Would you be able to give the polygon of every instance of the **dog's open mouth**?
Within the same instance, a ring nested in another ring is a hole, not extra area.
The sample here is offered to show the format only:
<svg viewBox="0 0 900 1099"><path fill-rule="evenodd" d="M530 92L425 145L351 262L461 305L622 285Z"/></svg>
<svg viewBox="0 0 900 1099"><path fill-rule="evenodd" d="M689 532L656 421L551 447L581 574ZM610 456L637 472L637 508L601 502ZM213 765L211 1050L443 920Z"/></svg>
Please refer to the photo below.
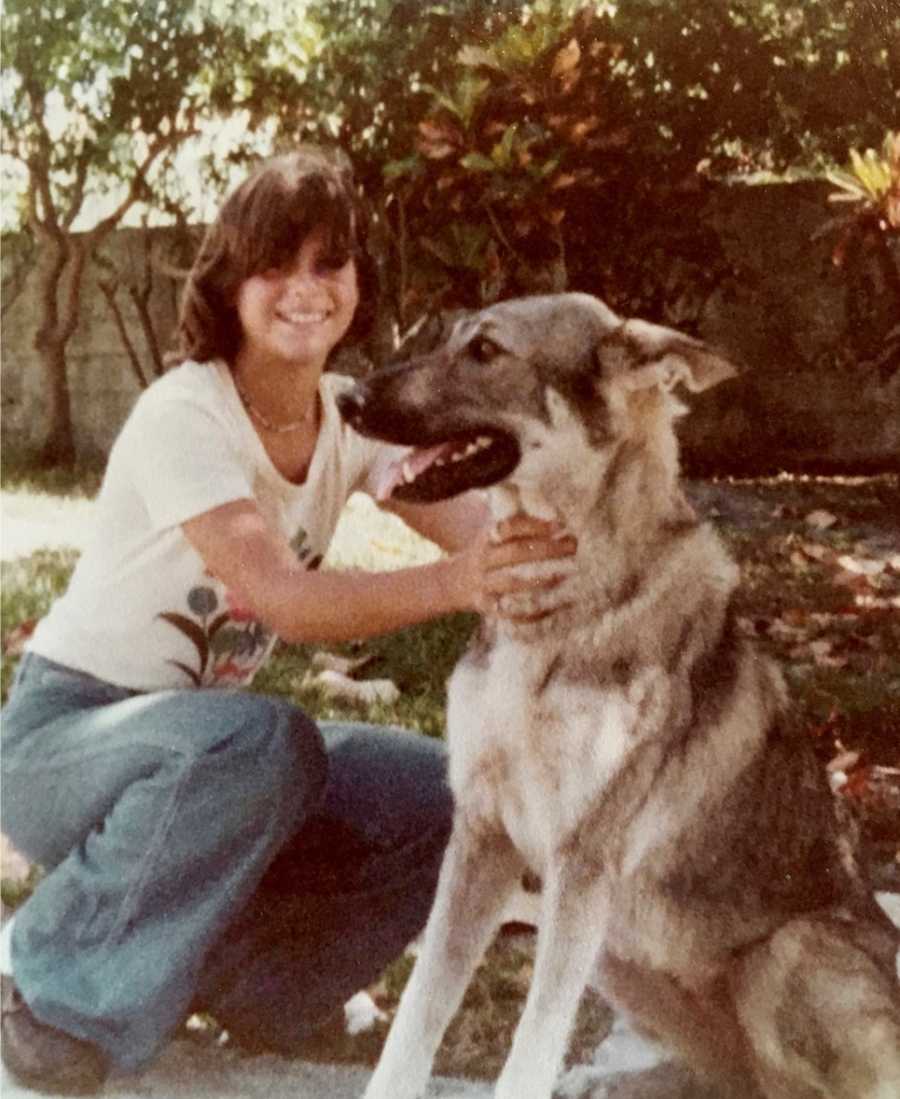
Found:
<svg viewBox="0 0 900 1099"><path fill-rule="evenodd" d="M507 476L516 468L520 455L518 444L512 436L494 429L486 429L467 433L438 444L414 449L390 467L378 487L377 494L380 500L392 498L402 501L428 503L445 499L470 489L489 487Z"/></svg>

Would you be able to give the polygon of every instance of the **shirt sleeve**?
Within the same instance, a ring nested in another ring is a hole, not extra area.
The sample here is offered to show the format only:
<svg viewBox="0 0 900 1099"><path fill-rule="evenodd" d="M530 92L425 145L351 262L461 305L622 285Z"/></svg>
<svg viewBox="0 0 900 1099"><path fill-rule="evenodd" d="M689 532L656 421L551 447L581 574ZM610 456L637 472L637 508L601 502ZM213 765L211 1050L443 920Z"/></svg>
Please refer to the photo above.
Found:
<svg viewBox="0 0 900 1099"><path fill-rule="evenodd" d="M218 416L198 402L185 399L149 400L137 409L122 434L134 484L144 502L153 527L160 530L173 527L223 504L254 497L251 476L229 429L226 416Z"/></svg>

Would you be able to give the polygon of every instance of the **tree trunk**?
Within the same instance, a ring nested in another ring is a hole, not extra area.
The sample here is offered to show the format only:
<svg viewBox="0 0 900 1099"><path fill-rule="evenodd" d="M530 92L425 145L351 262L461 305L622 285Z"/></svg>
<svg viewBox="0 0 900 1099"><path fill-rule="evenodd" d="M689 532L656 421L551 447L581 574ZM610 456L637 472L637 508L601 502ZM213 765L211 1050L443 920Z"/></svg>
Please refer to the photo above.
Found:
<svg viewBox="0 0 900 1099"><path fill-rule="evenodd" d="M40 346L41 364L45 374L45 391L47 395L47 427L44 440L37 459L40 468L69 467L75 464L76 455L66 363L65 345L53 340Z"/></svg>
<svg viewBox="0 0 900 1099"><path fill-rule="evenodd" d="M67 369L66 348L77 326L81 284L88 251L84 241L77 242L61 233L44 233L45 258L39 269L39 279L42 319L34 345L39 354L45 377L45 390L47 397L47 422L46 433L36 461L43 467L72 466L76 459L76 452Z"/></svg>

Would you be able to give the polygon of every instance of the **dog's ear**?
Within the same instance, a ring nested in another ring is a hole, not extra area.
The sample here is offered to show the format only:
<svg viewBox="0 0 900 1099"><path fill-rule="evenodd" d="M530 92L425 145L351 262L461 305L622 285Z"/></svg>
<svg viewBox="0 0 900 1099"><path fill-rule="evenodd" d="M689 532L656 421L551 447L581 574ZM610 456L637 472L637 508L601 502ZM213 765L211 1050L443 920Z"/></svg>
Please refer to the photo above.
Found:
<svg viewBox="0 0 900 1099"><path fill-rule="evenodd" d="M658 386L669 392L681 383L694 392L700 392L737 375L737 369L717 352L701 342L669 328L631 318L604 338L598 348L598 354L604 373L632 391Z"/></svg>

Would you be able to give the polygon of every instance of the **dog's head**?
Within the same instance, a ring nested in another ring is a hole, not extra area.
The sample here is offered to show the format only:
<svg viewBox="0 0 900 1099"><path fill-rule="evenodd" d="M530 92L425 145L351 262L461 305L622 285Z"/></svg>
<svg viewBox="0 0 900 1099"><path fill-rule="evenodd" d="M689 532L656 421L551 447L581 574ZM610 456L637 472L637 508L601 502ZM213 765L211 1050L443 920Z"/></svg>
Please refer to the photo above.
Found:
<svg viewBox="0 0 900 1099"><path fill-rule="evenodd" d="M734 368L704 344L669 329L638 320L622 320L600 300L586 294L568 293L510 300L460 318L443 343L431 352L376 371L338 399L341 413L360 433L413 448L385 490L398 500L433 502L472 488L487 487L510 478L529 480L537 466L547 470L563 458L583 462L616 440L633 435L647 417L670 422L679 407L670 394L679 383L697 392L735 374Z"/></svg>

